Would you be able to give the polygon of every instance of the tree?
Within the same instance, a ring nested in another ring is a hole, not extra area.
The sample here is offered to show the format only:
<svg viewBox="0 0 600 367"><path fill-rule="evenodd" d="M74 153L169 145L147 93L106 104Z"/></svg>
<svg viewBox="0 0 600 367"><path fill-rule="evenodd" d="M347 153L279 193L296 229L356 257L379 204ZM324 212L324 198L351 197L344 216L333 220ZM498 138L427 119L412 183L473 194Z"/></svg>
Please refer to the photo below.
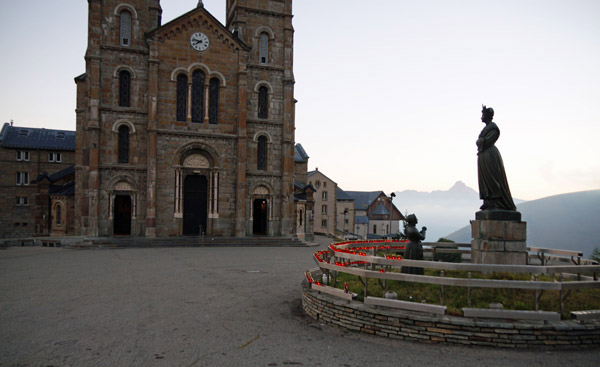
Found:
<svg viewBox="0 0 600 367"><path fill-rule="evenodd" d="M600 247L596 247L592 252L592 253L589 257L589 259L594 260L600 263Z"/></svg>

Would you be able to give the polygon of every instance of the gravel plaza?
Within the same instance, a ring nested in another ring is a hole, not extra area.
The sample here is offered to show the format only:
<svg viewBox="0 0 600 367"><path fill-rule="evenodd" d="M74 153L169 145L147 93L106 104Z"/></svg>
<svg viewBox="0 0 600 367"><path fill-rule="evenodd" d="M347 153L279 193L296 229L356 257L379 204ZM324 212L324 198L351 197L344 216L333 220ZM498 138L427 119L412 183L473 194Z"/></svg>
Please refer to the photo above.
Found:
<svg viewBox="0 0 600 367"><path fill-rule="evenodd" d="M291 366L597 366L598 350L550 351L504 350L406 342L359 334L323 325L305 315L302 311L300 285L305 270L314 266L310 254L328 243L320 238L320 247L214 247L77 250L36 247L10 247L0 252L0 366Z"/></svg>

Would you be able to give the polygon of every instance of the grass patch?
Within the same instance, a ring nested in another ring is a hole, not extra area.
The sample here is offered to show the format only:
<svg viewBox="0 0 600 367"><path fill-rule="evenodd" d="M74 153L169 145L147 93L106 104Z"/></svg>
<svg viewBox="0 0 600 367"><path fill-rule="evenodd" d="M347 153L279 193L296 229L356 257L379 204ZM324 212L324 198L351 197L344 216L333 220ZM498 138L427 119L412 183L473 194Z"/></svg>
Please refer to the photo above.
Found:
<svg viewBox="0 0 600 367"><path fill-rule="evenodd" d="M428 303L446 306L449 314L460 315L462 307L488 308L490 303L501 303L506 310L535 310L535 291L519 289L471 288L471 303L469 307L468 288L464 287L438 285L391 280L369 279L367 287L368 291L367 296L382 297L388 291L396 292L399 300ZM600 289L582 289L571 291L564 301L562 317L567 319L571 311L600 309ZM336 288L343 289L346 282L351 292L357 293L359 301L364 301L364 290L363 281L356 276L338 272ZM546 290L540 293L539 310L559 312L560 308L559 291L550 291ZM471 279L517 280L526 281L532 280L529 274L497 273L485 274L472 272ZM463 271L446 271L444 276L456 278L468 278L468 273ZM440 276L441 270L425 269L425 275ZM538 277L538 281L554 281L552 276L543 275ZM443 299L441 290L443 286ZM333 277L330 285L333 285Z"/></svg>

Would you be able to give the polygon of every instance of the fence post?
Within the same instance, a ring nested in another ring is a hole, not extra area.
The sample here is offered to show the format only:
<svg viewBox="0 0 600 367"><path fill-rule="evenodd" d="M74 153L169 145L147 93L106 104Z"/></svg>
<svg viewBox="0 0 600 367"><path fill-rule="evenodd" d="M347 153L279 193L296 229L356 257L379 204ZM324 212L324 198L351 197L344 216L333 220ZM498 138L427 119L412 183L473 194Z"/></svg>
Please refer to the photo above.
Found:
<svg viewBox="0 0 600 367"><path fill-rule="evenodd" d="M468 292L468 307L471 307L471 288L470 286L467 288ZM472 277L472 273L470 272L468 272L468 279L471 279Z"/></svg>
<svg viewBox="0 0 600 367"><path fill-rule="evenodd" d="M444 286L442 283L440 286L440 305L444 305ZM445 272L443 269L440 274L442 276L440 277L445 277Z"/></svg>
<svg viewBox="0 0 600 367"><path fill-rule="evenodd" d="M562 316L563 310L563 294L562 283L563 279L562 272L559 277L559 281L561 282L561 288L559 292L559 306L560 310L559 311Z"/></svg>
<svg viewBox="0 0 600 367"><path fill-rule="evenodd" d="M535 311L539 311L539 289L535 289L535 293L534 295L535 299L534 301L535 307ZM538 275L535 275L533 280L537 282L538 278Z"/></svg>

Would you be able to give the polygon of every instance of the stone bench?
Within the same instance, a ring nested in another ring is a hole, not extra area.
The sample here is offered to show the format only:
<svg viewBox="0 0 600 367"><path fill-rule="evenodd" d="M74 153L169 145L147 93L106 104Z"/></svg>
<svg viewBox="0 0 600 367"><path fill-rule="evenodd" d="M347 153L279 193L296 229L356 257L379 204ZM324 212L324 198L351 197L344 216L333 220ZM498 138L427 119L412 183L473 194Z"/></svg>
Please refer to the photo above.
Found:
<svg viewBox="0 0 600 367"><path fill-rule="evenodd" d="M550 321L560 321L561 317L559 313L555 312L541 311L532 311L510 310L487 309L473 308L462 308L464 317L477 318L496 318L501 319L524 320L541 320L545 322Z"/></svg>
<svg viewBox="0 0 600 367"><path fill-rule="evenodd" d="M311 283L311 289L324 293L338 297L349 301L357 297L357 294L352 292L346 293L344 290L324 285L319 285L315 283Z"/></svg>
<svg viewBox="0 0 600 367"><path fill-rule="evenodd" d="M600 319L600 310L587 310L585 311L574 311L570 312L570 315L571 319L574 319L582 323L589 320L593 320Z"/></svg>
<svg viewBox="0 0 600 367"><path fill-rule="evenodd" d="M381 298L377 297L367 297L364 301L365 304L377 306L382 306L402 309L406 310L423 312L444 315L446 311L446 306L435 305L413 302L398 300Z"/></svg>

